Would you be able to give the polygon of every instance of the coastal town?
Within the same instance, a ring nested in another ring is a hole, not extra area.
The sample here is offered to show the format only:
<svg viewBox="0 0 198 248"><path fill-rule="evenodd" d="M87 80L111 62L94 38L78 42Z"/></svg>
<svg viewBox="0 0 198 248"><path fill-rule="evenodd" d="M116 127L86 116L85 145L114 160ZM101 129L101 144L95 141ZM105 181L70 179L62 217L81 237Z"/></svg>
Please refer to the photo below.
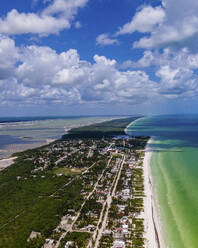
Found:
<svg viewBox="0 0 198 248"><path fill-rule="evenodd" d="M148 141L148 137L132 137L125 135L105 135L102 137L84 137L81 130L82 138L78 135L73 137L67 136L60 140L39 148L30 150L14 155L16 159L14 165L4 170L6 178L11 177L10 191L16 190L15 194L19 200L14 202L16 202L14 207L6 201L1 203L6 205L8 210L12 216L8 221L2 221L4 216L1 217L0 234L6 238L0 240L0 248L2 243L9 247L13 247L14 241L17 247L34 248L101 248L105 247L114 248L130 248L145 247L144 226L144 180L143 161L145 153L145 147ZM18 243L13 236L17 231L19 234ZM26 202L21 202L20 197L26 198ZM13 173L15 166L18 169ZM15 227L13 230L13 223Z"/></svg>
<svg viewBox="0 0 198 248"><path fill-rule="evenodd" d="M0 248L198 248L198 5L198 0L1 0L0 11L0 209Z"/></svg>
<svg viewBox="0 0 198 248"><path fill-rule="evenodd" d="M143 210L143 202L144 192L142 163L143 163L144 152L134 148L145 145L146 140L133 138L116 138L118 137L99 140L87 139L62 141L48 147L36 158L32 157L26 158L34 161L35 166L31 173L31 177L44 177L43 172L52 167L56 177L67 177L65 188L77 179L82 181L82 188L80 193L82 197L81 205L78 209L72 208L68 209L64 213L59 224L53 231L50 236L45 239L44 248L64 248L75 247L100 248L105 247L122 248L129 247L133 248L138 247L143 247L144 243L143 235L144 231L143 219L140 217ZM28 241L30 245L40 238L41 233L32 230ZM58 198L60 189L50 196L54 198ZM24 180L18 176L17 180Z"/></svg>

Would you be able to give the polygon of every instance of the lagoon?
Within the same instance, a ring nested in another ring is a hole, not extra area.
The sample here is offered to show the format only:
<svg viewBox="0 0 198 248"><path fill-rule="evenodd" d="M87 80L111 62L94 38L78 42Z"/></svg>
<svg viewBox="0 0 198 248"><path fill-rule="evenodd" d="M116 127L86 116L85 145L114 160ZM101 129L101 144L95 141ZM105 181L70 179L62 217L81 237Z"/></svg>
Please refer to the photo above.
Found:
<svg viewBox="0 0 198 248"><path fill-rule="evenodd" d="M5 158L9 156L15 152L17 152L36 147L43 145L61 137L63 135L70 129L74 127L78 127L92 124L102 122L106 120L110 120L116 118L111 116L72 116L70 117L21 117L0 118L0 158Z"/></svg>

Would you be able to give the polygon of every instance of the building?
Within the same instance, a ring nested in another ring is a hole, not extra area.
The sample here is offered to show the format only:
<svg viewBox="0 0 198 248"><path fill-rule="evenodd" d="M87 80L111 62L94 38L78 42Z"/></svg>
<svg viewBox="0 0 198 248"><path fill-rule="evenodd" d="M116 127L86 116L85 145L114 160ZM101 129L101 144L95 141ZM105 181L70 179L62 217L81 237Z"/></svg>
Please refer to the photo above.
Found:
<svg viewBox="0 0 198 248"><path fill-rule="evenodd" d="M72 241L67 241L67 243L66 243L64 248L74 247L72 246L74 246L74 242Z"/></svg>
<svg viewBox="0 0 198 248"><path fill-rule="evenodd" d="M125 242L123 241L115 241L112 248L125 248L126 246L125 247Z"/></svg>

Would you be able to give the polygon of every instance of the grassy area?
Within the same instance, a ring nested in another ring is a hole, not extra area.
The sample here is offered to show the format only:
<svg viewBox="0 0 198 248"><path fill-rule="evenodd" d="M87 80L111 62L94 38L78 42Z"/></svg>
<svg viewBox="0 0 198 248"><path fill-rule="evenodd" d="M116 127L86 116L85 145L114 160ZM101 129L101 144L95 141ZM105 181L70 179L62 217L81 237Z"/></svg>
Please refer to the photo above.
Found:
<svg viewBox="0 0 198 248"><path fill-rule="evenodd" d="M52 171L57 175L61 174L67 176L71 176L81 174L84 170L85 169L73 168L66 168L62 167L64 168L56 168Z"/></svg>
<svg viewBox="0 0 198 248"><path fill-rule="evenodd" d="M122 158L122 155L121 154L117 154L115 153L111 156L116 159L117 158Z"/></svg>

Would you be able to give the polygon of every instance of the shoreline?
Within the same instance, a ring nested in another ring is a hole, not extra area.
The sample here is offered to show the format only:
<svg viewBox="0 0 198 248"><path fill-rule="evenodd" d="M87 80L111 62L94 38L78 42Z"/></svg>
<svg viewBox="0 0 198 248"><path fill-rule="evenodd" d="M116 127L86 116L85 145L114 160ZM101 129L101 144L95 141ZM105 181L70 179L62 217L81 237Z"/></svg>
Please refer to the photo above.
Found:
<svg viewBox="0 0 198 248"><path fill-rule="evenodd" d="M12 158L0 159L0 171L1 171L13 164L14 162L17 158L18 157L10 157Z"/></svg>
<svg viewBox="0 0 198 248"><path fill-rule="evenodd" d="M23 152L30 149L40 148L41 147L47 145L56 141L60 140L63 135L68 134L69 134L70 130L80 127L87 126L94 124L99 124L107 121L111 121L117 119L122 119L127 117L119 117L121 118L112 117L110 118L106 118L102 120L94 121L92 121L88 120L88 123L84 124L76 124L67 128L65 127L62 128L66 131L61 135L61 137L59 138L54 139L50 138L46 138L45 141L42 141L38 140L33 143L27 144L10 144L5 147L5 148L0 150L0 171L1 171L13 164L13 163L16 158L17 157L13 157L13 154L20 152ZM6 166L4 166L4 163L6 163ZM8 162L11 161L13 162Z"/></svg>
<svg viewBox="0 0 198 248"><path fill-rule="evenodd" d="M151 137L147 144L145 151L145 155L143 164L144 174L144 186L145 190L144 207L144 218L145 236L144 236L146 240L145 243L145 247L148 248L166 248L162 234L162 232L160 222L160 218L156 204L155 198L153 190L152 176L150 167L150 163L152 154L152 152L149 147L149 144L154 140Z"/></svg>
<svg viewBox="0 0 198 248"><path fill-rule="evenodd" d="M45 142L37 142L29 144L10 144L5 147L5 148L0 150L1 154L0 155L0 161L4 159L8 159L12 158L13 154L20 152L21 152L31 149L38 148L44 145L48 144L46 140Z"/></svg>
<svg viewBox="0 0 198 248"><path fill-rule="evenodd" d="M159 213L158 212L155 194L154 193L152 175L150 166L152 154L153 151L151 150L149 146L152 142L154 139L154 137L151 137L148 141L145 150L145 154L143 162L144 185L144 191L145 195L144 200L144 212L140 213L140 217L144 219L144 226L145 230L144 232L145 244L145 248L166 248L162 232ZM131 125L140 120L146 118L144 117L140 117L129 124L124 130L127 136L127 130Z"/></svg>
<svg viewBox="0 0 198 248"><path fill-rule="evenodd" d="M127 133L127 129L133 124L138 121L144 118L145 118L145 116L143 117L139 117L135 120L133 121L125 127L124 131L127 136L128 134Z"/></svg>

